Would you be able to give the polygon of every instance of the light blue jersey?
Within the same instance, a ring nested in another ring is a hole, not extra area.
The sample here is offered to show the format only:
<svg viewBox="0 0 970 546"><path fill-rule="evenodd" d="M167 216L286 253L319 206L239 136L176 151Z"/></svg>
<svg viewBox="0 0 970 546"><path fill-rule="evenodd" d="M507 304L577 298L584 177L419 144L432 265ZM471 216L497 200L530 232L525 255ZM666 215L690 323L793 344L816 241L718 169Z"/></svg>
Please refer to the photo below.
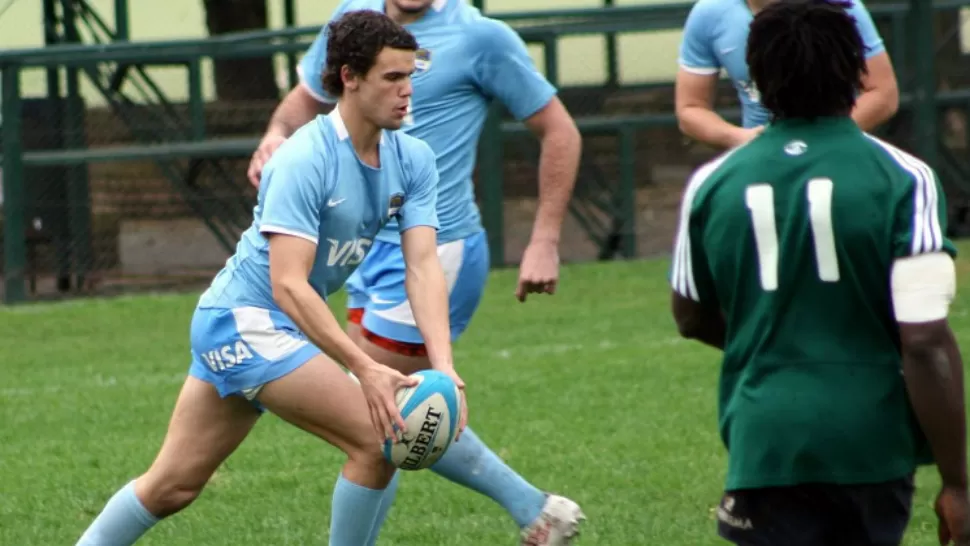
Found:
<svg viewBox="0 0 970 546"><path fill-rule="evenodd" d="M698 0L691 10L686 22L680 48L679 59L680 66L689 72L704 75L718 74L724 68L735 87L742 106L744 127L754 127L766 124L770 119L770 113L761 105L759 92L750 80L746 58L746 47L750 24L754 16L745 0ZM852 5L848 11L854 18L867 50L867 59L886 51L885 47L869 13L860 0L852 0Z"/></svg>
<svg viewBox="0 0 970 546"><path fill-rule="evenodd" d="M320 116L296 132L274 154L263 171L253 223L243 234L235 252L201 299L200 306L230 308L245 306L275 308L270 285L268 243L264 233L278 233L298 236L317 244L317 256L309 280L312 287L324 298L341 288L345 281L363 260L379 230L395 217L401 218L394 228L404 230L421 224L438 228L435 206L438 177L434 155L425 143L398 132L384 131L380 146L381 169L370 167L358 159L338 110L334 109L328 116Z"/></svg>
<svg viewBox="0 0 970 546"><path fill-rule="evenodd" d="M337 108L327 116L319 116L293 134L276 152L263 170L253 224L243 234L236 250L199 301L191 326L192 375L213 384L222 396L238 394L252 399L264 384L289 373L320 352L276 304L270 281L268 234L284 234L299 237L317 244L316 256L308 280L313 289L324 299L341 287L367 255L379 230L394 217L401 232L416 226L438 227L436 212L436 188L438 180L434 154L424 142L399 132L384 131L379 146L380 168L371 167L359 160Z"/></svg>
<svg viewBox="0 0 970 546"><path fill-rule="evenodd" d="M478 141L487 113L490 100L496 99L503 103L516 119L526 119L541 109L554 97L556 90L537 70L519 36L505 23L485 17L463 0L438 0L420 20L405 26L419 42L410 113L401 130L428 143L436 155L440 177L438 193L439 244L461 239L483 230L474 195L472 180ZM325 26L300 63L301 82L321 102L334 102L322 88L322 72L325 66L327 33ZM344 0L333 13L332 20L349 11L364 9L384 11L384 0ZM389 242L399 242L399 235L393 221L378 235L378 239Z"/></svg>

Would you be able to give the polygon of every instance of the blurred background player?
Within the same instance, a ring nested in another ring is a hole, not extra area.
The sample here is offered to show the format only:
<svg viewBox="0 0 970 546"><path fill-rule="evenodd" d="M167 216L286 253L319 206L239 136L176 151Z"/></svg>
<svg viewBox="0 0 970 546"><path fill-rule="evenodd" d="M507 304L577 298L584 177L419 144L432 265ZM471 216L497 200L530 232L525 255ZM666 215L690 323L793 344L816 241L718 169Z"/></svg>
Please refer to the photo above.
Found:
<svg viewBox="0 0 970 546"><path fill-rule="evenodd" d="M681 131L688 136L718 148L729 148L746 142L762 131L769 118L769 113L760 100L759 90L750 77L745 55L748 32L753 15L776 0L699 0L692 8L685 25L679 56L680 67L675 81L676 113ZM857 102L850 115L864 131L871 131L894 115L898 108L899 98L896 78L888 53L868 11L860 0L853 0L849 10L866 47L867 69ZM742 128L727 122L713 110L717 84L722 68L726 71L737 91L743 114Z"/></svg>
<svg viewBox="0 0 970 546"><path fill-rule="evenodd" d="M357 267L380 228L396 215L409 279L407 286L434 367L456 377L452 364L445 279L436 254L436 189L438 178L433 151L418 139L396 132L406 115L417 42L406 30L377 12L354 12L331 24L324 80L330 94L340 98L333 112L301 128L282 146L264 170L253 224L243 235L234 255L201 297L191 323L192 363L159 454L148 471L115 494L79 541L82 546L131 545L161 519L186 507L198 496L214 471L243 441L264 409L342 449L349 456L333 491L330 546L360 546L374 543L382 520L384 491L395 472L380 453L383 439L392 433L392 423L404 426L394 401L396 389L415 381L373 360L344 333L325 301ZM348 367L361 382L359 388L334 361Z"/></svg>
<svg viewBox="0 0 970 546"><path fill-rule="evenodd" d="M456 340L467 327L484 291L489 267L489 252L471 181L479 138L491 99L498 99L541 140L539 168L539 205L530 243L522 259L516 295L523 302L529 292L554 293L558 281L560 232L578 169L581 141L573 120L557 97L555 88L537 71L521 38L505 23L485 17L461 0L344 0L333 16L359 9L380 10L410 30L419 42L412 101L402 130L427 142L435 152L440 175L438 205L438 252L448 283L452 339ZM368 257L348 282L349 334L372 357L407 374L430 366L421 334L416 327L405 287L405 268L396 231L391 223L378 236ZM432 470L448 479L489 496L509 512L522 531L523 543L537 545L565 544L576 532L582 513L574 501L545 493L518 476L469 429ZM250 165L250 179L257 184L263 163L292 132L318 114L333 98L321 85L327 29L323 30L300 63L301 84L287 95L276 110Z"/></svg>
<svg viewBox="0 0 970 546"><path fill-rule="evenodd" d="M909 520L917 466L935 462L943 484L937 500L941 543L970 544L963 370L960 354L946 317L955 291L954 247L946 237L946 201L933 169L917 158L863 132L851 118L866 67L864 44L845 2L817 0L779 0L758 13L749 30L747 62L772 121L761 135L698 169L685 190L672 270L673 312L681 334L723 350L719 407L720 432L729 454L725 494L718 510L720 536L740 545L899 545Z"/></svg>

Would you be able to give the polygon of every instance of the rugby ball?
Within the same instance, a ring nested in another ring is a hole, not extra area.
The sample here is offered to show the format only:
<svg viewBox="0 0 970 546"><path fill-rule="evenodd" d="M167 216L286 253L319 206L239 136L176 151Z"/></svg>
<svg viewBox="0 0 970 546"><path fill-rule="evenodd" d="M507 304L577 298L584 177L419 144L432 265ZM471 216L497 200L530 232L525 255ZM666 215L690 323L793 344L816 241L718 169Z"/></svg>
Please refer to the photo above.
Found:
<svg viewBox="0 0 970 546"><path fill-rule="evenodd" d="M423 470L435 464L445 453L454 441L460 417L460 408L461 394L456 384L447 374L434 370L423 370L410 375L418 380L417 385L400 389L396 394L396 403L406 426L406 431L398 441L385 440L384 455L389 462L401 470Z"/></svg>

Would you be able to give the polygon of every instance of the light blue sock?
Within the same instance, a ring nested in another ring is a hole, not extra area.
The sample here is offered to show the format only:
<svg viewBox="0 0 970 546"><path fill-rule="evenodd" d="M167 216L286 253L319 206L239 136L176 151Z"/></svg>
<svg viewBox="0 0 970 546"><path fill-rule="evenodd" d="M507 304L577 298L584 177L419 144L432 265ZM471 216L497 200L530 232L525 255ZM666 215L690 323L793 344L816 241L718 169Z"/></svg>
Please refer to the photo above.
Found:
<svg viewBox="0 0 970 546"><path fill-rule="evenodd" d="M530 524L540 515L546 499L545 494L525 480L509 467L478 438L470 429L466 428L457 442L450 446L443 457L431 467L432 471L454 482L474 490L489 497L502 506L513 518L521 529Z"/></svg>
<svg viewBox="0 0 970 546"><path fill-rule="evenodd" d="M375 546L378 536L396 496L399 482L400 472L396 472L392 480L383 492L378 513L371 530L366 545L369 546Z"/></svg>
<svg viewBox="0 0 970 546"><path fill-rule="evenodd" d="M379 511L384 491L367 488L356 484L344 478L342 472L337 481L333 494L329 546L364 546L367 542Z"/></svg>
<svg viewBox="0 0 970 546"><path fill-rule="evenodd" d="M134 488L135 481L131 481L116 493L108 502L100 514L82 536L76 546L129 546L133 544L153 526L160 520L148 512L136 496Z"/></svg>

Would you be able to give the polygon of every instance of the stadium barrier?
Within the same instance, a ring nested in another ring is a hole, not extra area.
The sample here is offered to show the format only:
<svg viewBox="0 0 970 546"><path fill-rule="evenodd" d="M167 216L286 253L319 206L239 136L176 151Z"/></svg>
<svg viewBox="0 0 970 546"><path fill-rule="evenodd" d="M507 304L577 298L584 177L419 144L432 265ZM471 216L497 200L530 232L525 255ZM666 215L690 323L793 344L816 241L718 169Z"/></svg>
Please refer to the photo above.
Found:
<svg viewBox="0 0 970 546"><path fill-rule="evenodd" d="M303 27L174 42L68 45L0 53L2 81L3 255L3 298L9 303L42 296L36 277L52 278L58 292L105 291L105 278L118 269L124 236L118 233L119 218L200 218L215 246L196 246L198 231L171 239L185 243L186 253L215 254L199 278L207 278L214 264L223 262L240 230L247 226L254 195L241 173L273 106L263 103L249 107L260 112L246 123L231 123L232 113L217 119L203 98L202 62L297 54L303 52L320 27ZM684 141L675 130L670 82L633 85L621 82L616 39L620 34L680 30L691 3L494 15L509 22L528 43L542 46L543 69L552 82L559 82L561 39L571 36L598 35L606 38L607 80L604 84L563 88L561 95L576 118L585 140L581 177L571 211L578 230L566 244L570 247L586 243L596 258L630 257L663 251L669 244L671 202L676 204L682 174L714 152ZM913 139L912 146L958 183L967 180L965 161L945 155L936 127L936 113L959 109L966 121L970 105L970 81L940 92L931 77L937 47L923 29L934 13L953 12L970 5L968 1L907 4L895 3L870 6L894 61L905 96L895 133ZM534 178L536 153L525 128L495 107L481 140L477 186L496 267L514 261L508 238L527 236L527 230L508 228L508 199L522 189L509 182ZM134 144L104 144L112 139L91 135L92 112L78 94L82 75L96 87L109 105L107 119ZM66 74L66 96L40 99L21 96L23 71L39 68ZM143 69L170 65L187 70L188 99L184 105L168 101ZM111 181L126 164L154 168L149 177L130 172L125 199L113 206ZM660 218L647 227L660 233L655 242L644 246L640 218L646 213ZM124 83L137 82L147 99L139 102L126 93ZM658 175L658 165L676 155L674 175ZM149 275L151 287L165 283L158 276L179 276L171 270ZM721 103L732 104L732 91L725 86ZM721 108L726 117L737 119L736 108ZM941 39L944 45L954 42L954 34Z"/></svg>

